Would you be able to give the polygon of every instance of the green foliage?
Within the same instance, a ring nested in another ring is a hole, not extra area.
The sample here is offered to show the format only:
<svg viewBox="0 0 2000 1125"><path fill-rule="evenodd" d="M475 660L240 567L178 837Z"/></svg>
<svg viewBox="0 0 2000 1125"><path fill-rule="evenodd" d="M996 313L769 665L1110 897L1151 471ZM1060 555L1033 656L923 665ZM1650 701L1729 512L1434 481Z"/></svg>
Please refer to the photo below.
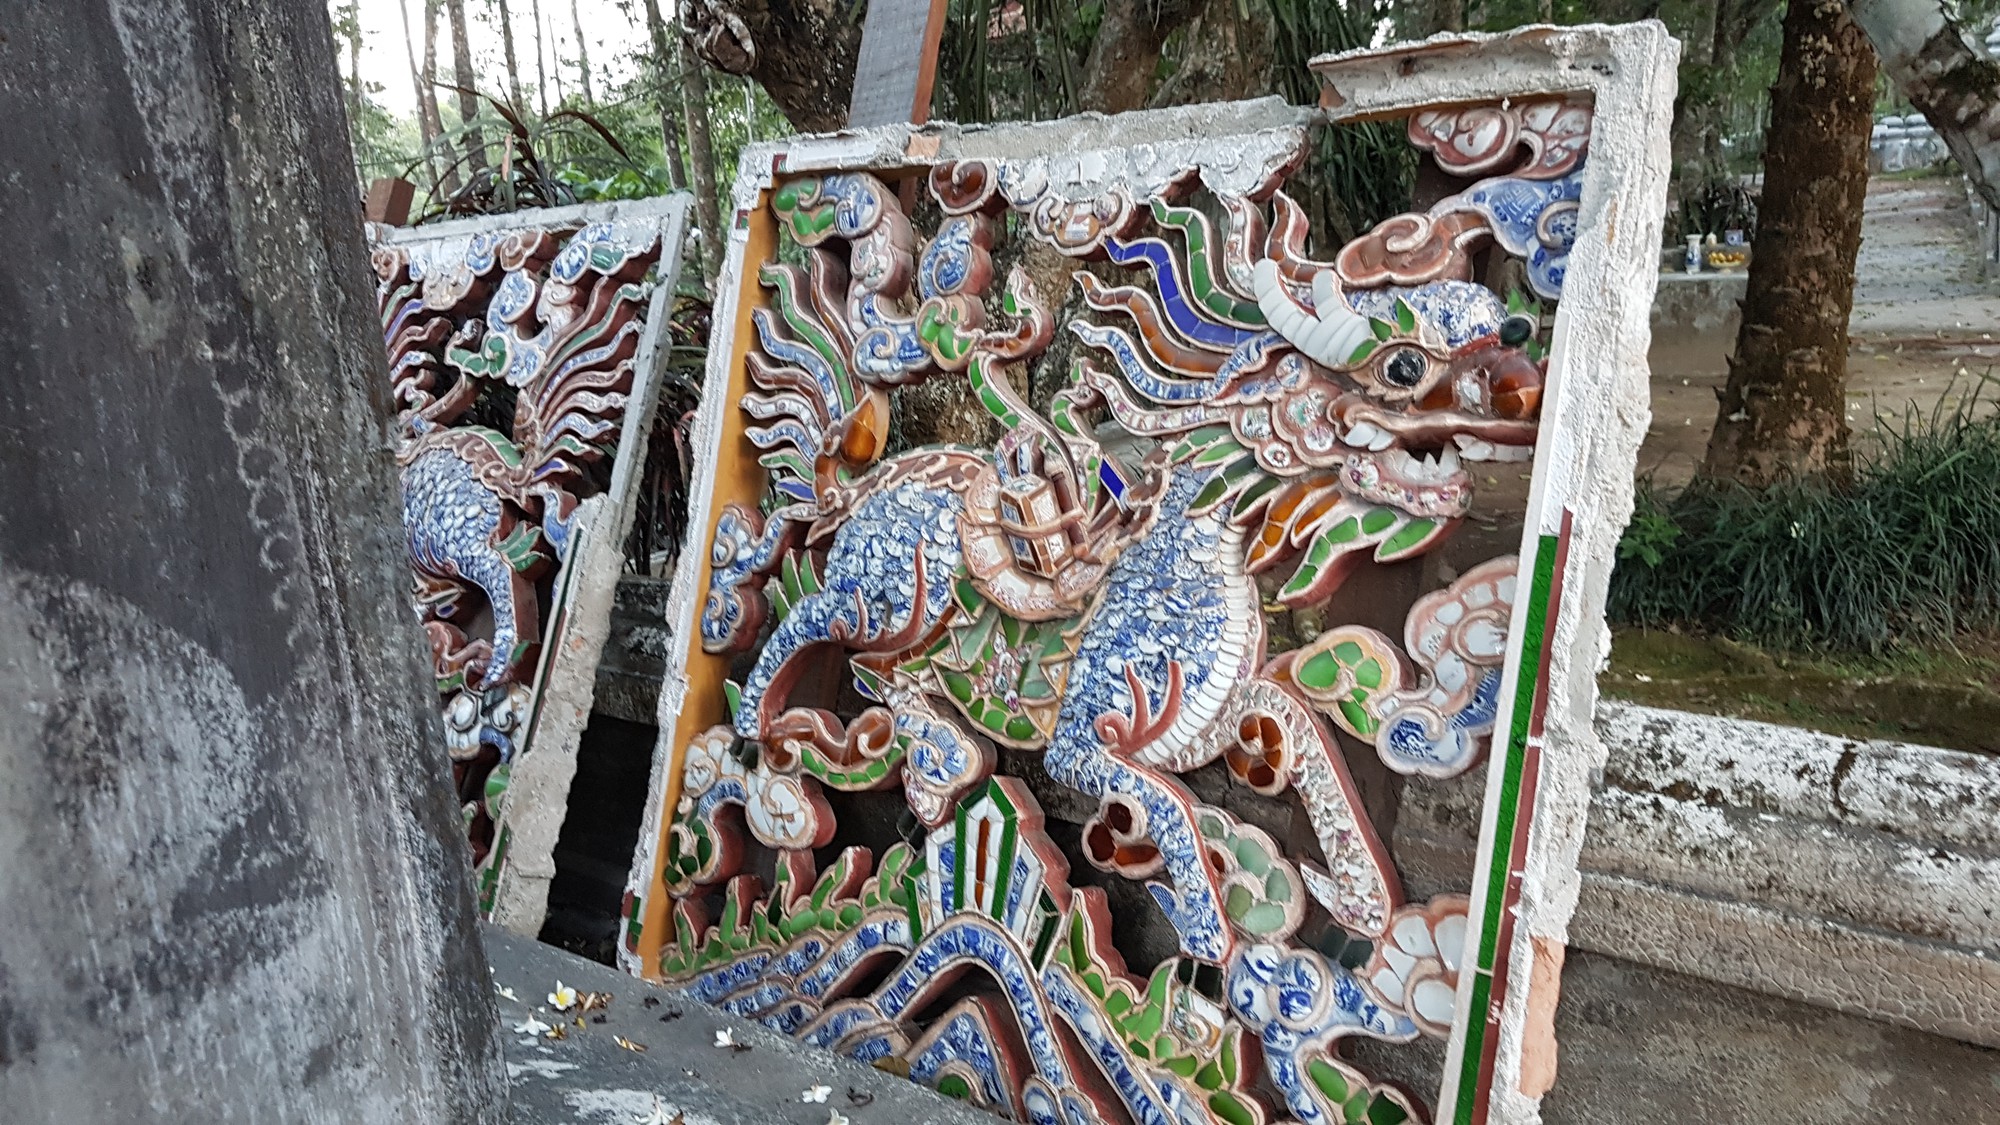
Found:
<svg viewBox="0 0 2000 1125"><path fill-rule="evenodd" d="M1671 494L1642 483L1632 521L1621 541L1608 609L1615 621L1648 626L1693 626L1778 648L1878 653L1902 643L1949 643L1956 635L2000 627L2000 421L1974 395L1953 409L1883 421L1884 447L1860 466L1851 485L1842 488L1821 480L1798 480L1755 491L1727 483L1699 481Z"/></svg>
<svg viewBox="0 0 2000 1125"><path fill-rule="evenodd" d="M1307 168L1287 185L1314 218L1314 251L1324 256L1386 219L1409 208L1418 164L1417 152L1407 141L1402 121L1334 125L1316 132ZM1396 6L1386 0L1346 0L1345 4L1318 0L1260 0L1268 5L1275 22L1275 72L1280 93L1295 104L1315 104L1319 98L1318 79L1305 65L1316 55L1368 46Z"/></svg>

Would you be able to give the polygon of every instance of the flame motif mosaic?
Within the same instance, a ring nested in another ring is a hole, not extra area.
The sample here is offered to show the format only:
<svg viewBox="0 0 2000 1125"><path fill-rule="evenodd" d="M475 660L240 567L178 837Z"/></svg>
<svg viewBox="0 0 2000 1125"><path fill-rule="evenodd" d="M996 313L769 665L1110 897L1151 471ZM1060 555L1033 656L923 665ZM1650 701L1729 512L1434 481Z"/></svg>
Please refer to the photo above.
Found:
<svg viewBox="0 0 2000 1125"><path fill-rule="evenodd" d="M1395 1123L1429 1118L1422 1098L1364 1073L1340 1048L1350 1038L1402 1041L1450 1034L1468 919L1465 895L1410 901L1348 764L1359 753L1418 783L1472 770L1492 742L1518 575L1512 556L1469 567L1411 605L1401 637L1337 620L1277 647L1266 615L1324 610L1361 570L1425 556L1474 510L1480 462L1524 462L1534 451L1545 368L1540 342L1567 270L1592 119L1587 102L1541 99L1416 114L1407 137L1464 187L1422 212L1393 217L1321 262L1308 256L1308 213L1285 189L1286 160L1241 193L1170 177L1161 189L1065 199L1025 165L963 159L929 167L919 208L867 171L779 176L765 203L779 233L777 250L742 267L755 282L738 426L768 485L761 500L718 510L697 618L702 649L734 660L722 723L687 735L661 857L669 932L644 971L682 983L704 1000L850 1058L880 1062L1015 1121ZM895 399L906 387L961 379L999 436L988 446L891 450ZM1073 873L1142 883L1178 951L1139 975L1114 943L1106 893ZM1299 804L1312 843L1285 840L1197 796L1184 775L1221 762L1232 784ZM861 845L842 819L874 790L908 810L894 843ZM1027 778L1095 809L1059 848ZM1064 293L1038 288L1016 247L1028 241L1069 260ZM1504 293L1481 282L1506 271L1519 280Z"/></svg>
<svg viewBox="0 0 2000 1125"><path fill-rule="evenodd" d="M629 419L649 417L654 389L648 323L663 247L678 252L665 217L678 211L647 204L624 216L590 219L579 212L528 212L473 233L426 238L422 228L379 242L372 255L397 417L402 510L419 616L430 643L445 737L477 869L481 912L491 914L514 836L507 811L510 778L548 724L541 722L551 659L561 644L578 575L609 563L615 581L620 535L587 532L584 505L625 504L614 477Z"/></svg>

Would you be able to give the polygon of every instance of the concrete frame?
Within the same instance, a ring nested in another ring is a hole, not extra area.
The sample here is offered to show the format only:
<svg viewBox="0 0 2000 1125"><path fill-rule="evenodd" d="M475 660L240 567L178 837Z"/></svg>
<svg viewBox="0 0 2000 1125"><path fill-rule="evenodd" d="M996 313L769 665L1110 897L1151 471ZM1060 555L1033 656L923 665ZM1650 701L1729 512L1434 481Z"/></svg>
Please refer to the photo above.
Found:
<svg viewBox="0 0 2000 1125"><path fill-rule="evenodd" d="M1487 777L1464 978L1438 1106L1438 1121L1466 1125L1539 1122L1539 1100L1554 1078L1553 1019L1568 923L1578 897L1577 859L1602 748L1592 728L1596 672L1609 649L1602 607L1618 539L1630 512L1637 450L1649 419L1647 350L1669 161L1668 138L1679 49L1659 22L1621 26L1532 27L1501 35L1438 36L1419 44L1320 57L1311 64L1325 84L1322 121L1339 122L1404 116L1417 107L1578 92L1593 96L1596 115L1575 246L1553 340L1520 560L1532 590L1516 599L1500 705L1507 737L1497 735ZM741 423L725 421L742 389L741 360L748 324L743 268L762 196L784 172L902 168L958 158L1032 159L1073 199L1114 181L1135 184L1193 167L1213 187L1255 174L1266 155L1296 143L1313 118L1274 99L1030 125L887 127L749 146L741 156L724 277L738 283L719 292L707 376L694 442L698 466L688 525L707 544L718 515L717 480L733 475L720 461ZM628 891L627 942L621 942L621 965L636 974L642 960L628 941L665 924L665 895L657 892L660 834L678 795L681 736L717 721L719 703L690 692L691 657L699 661L696 621L710 566L705 553L677 574L667 609L680 649L669 658L659 701L661 739Z"/></svg>
<svg viewBox="0 0 2000 1125"><path fill-rule="evenodd" d="M1605 756L1594 730L1595 673L1609 653L1603 606L1617 544L1632 507L1635 456L1649 420L1647 347L1670 160L1668 142L1679 50L1661 23L1650 22L1624 26L1531 27L1500 35L1445 35L1405 47L1322 56L1310 64L1323 81L1322 104L1334 122L1398 116L1422 105L1582 92L1593 97L1594 122L1574 249L1553 338L1521 551L1521 574L1535 576L1531 594L1516 599L1500 703L1507 740L1496 730L1482 812L1464 976L1439 1099L1439 1122L1539 1122L1539 1099L1555 1079L1553 1021L1567 932L1579 888L1577 864L1595 776Z"/></svg>
<svg viewBox="0 0 2000 1125"><path fill-rule="evenodd" d="M540 931L555 870L554 851L565 817L580 739L591 714L597 662L610 630L611 609L623 562L623 545L634 518L636 499L668 351L662 344L678 280L692 197L683 193L641 201L586 204L451 221L409 229L369 224L370 247L406 247L414 258L451 259L476 235L536 228L572 231L595 222L657 230L661 243L658 272L635 362L635 376L608 491L579 503L575 543L553 580L554 595L543 627L542 652L533 683L536 703L512 766L503 823L512 833L490 914L494 923L531 938Z"/></svg>

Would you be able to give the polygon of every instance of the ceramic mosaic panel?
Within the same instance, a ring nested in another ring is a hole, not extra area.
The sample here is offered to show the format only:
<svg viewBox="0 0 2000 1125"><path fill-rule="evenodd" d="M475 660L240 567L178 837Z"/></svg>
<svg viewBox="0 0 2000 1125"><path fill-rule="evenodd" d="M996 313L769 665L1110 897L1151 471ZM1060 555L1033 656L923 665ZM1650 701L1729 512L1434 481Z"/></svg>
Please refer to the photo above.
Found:
<svg viewBox="0 0 2000 1125"><path fill-rule="evenodd" d="M530 935L539 929L580 733L586 717L658 386L664 326L678 271L685 198L631 204L589 205L407 229L372 227L379 305L397 413L403 516L414 580L415 606L430 643L445 739L473 853L481 913Z"/></svg>
<svg viewBox="0 0 2000 1125"><path fill-rule="evenodd" d="M1644 335L1662 193L1632 176L1663 156L1673 50L1654 26L1458 41L1322 61L1336 115L1394 119L1448 190L1340 246L1316 239L1293 178L1319 123L1270 101L986 130L886 130L781 143L746 154L697 444L713 454L691 514L707 556L676 577L683 652L661 692L662 744L623 937L626 966L818 1046L893 1069L1015 1121L1360 1122L1516 1120L1521 1097L1530 973L1507 927L1543 923L1518 901L1535 868L1526 826L1546 807L1557 829L1581 824L1534 780L1552 748L1584 770L1595 748L1563 718L1593 685L1554 644L1600 626L1603 574L1631 492L1633 399L1642 426ZM1486 769L1488 837L1469 887L1415 899L1372 817L1402 784L1430 784ZM956 380L988 441L901 449L896 431L914 389ZM1404 1042L1444 1039L1451 1059L1417 1088L1367 1073L1348 1051L1354 1040ZM1146 929L1167 932L1171 949L1140 953Z"/></svg>

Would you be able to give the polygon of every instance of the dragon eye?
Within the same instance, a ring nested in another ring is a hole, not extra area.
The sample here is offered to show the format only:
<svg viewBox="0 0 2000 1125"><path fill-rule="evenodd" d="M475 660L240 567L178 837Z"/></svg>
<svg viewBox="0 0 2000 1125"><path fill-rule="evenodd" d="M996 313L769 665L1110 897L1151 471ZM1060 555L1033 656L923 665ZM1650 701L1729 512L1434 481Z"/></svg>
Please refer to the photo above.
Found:
<svg viewBox="0 0 2000 1125"><path fill-rule="evenodd" d="M1388 358L1382 370L1385 378L1391 385L1406 389L1415 387L1423 380L1428 366L1423 356L1413 349L1406 348L1399 350Z"/></svg>
<svg viewBox="0 0 2000 1125"><path fill-rule="evenodd" d="M1501 326L1499 335L1502 343L1508 346L1517 347L1525 343L1534 335L1536 324L1533 319L1522 315L1514 315L1506 318Z"/></svg>

